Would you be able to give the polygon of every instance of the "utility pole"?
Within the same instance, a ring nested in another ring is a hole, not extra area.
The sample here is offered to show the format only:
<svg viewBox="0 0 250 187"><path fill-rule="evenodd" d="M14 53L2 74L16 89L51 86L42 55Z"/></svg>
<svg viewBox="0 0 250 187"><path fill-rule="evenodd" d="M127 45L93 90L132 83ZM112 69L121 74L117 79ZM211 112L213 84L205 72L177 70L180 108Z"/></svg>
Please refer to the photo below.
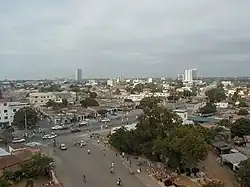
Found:
<svg viewBox="0 0 250 187"><path fill-rule="evenodd" d="M28 137L27 124L27 114L25 110L25 139L26 141Z"/></svg>

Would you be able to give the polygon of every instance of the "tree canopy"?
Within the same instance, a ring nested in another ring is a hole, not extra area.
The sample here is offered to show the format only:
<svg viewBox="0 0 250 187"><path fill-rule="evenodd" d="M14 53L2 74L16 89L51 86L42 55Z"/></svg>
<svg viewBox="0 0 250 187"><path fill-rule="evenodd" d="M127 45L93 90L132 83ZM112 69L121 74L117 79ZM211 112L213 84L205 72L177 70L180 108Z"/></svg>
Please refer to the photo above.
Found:
<svg viewBox="0 0 250 187"><path fill-rule="evenodd" d="M42 92L57 92L61 91L61 86L57 84L53 84L48 87L43 87L39 90Z"/></svg>
<svg viewBox="0 0 250 187"><path fill-rule="evenodd" d="M143 98L140 102L139 107L140 108L144 110L152 109L153 108L157 106L159 102L160 104L161 100L159 97L155 97L153 96L151 97L147 97Z"/></svg>
<svg viewBox="0 0 250 187"><path fill-rule="evenodd" d="M221 102L221 101L226 99L226 95L224 89L221 87L216 87L218 88L214 88L207 91L206 94L210 102L214 103L215 102Z"/></svg>
<svg viewBox="0 0 250 187"><path fill-rule="evenodd" d="M238 111L238 115L245 116L249 114L248 110L247 110L243 108L242 108Z"/></svg>
<svg viewBox="0 0 250 187"><path fill-rule="evenodd" d="M99 106L99 103L94 99L90 98L86 98L86 99L80 101L80 102L83 108L84 107L85 108L90 107Z"/></svg>
<svg viewBox="0 0 250 187"><path fill-rule="evenodd" d="M108 110L106 109L100 109L96 112L102 116L105 116L107 114Z"/></svg>
<svg viewBox="0 0 250 187"><path fill-rule="evenodd" d="M54 165L53 164L53 159L40 153L39 154L33 155L30 159L23 163L19 169L19 170L16 171L12 171L4 170L0 180L1 184L14 184L19 181L17 180L19 179L26 179L35 178L40 176L45 177L43 176L48 176L49 174L50 169L53 169ZM9 186L7 185L6 185L6 187Z"/></svg>
<svg viewBox="0 0 250 187"><path fill-rule="evenodd" d="M95 92L90 92L89 95L89 97L93 99L97 98L97 93Z"/></svg>
<svg viewBox="0 0 250 187"><path fill-rule="evenodd" d="M245 118L242 118L238 119L232 124L231 129L232 136L235 137L235 136L242 137L245 135L250 135L250 120Z"/></svg>
<svg viewBox="0 0 250 187"><path fill-rule="evenodd" d="M232 122L231 124L230 120L226 119L223 119L218 122L218 126L222 126L226 127L231 128Z"/></svg>
<svg viewBox="0 0 250 187"><path fill-rule="evenodd" d="M200 129L193 126L188 126L182 125L182 121L180 117L175 113L171 110L162 107L158 107L154 102L147 98L143 103L144 114L139 117L139 122L136 126L136 129L128 131L128 130L124 128L118 129L115 133L111 135L109 141L112 146L119 150L130 154L143 155L153 160L158 161L165 161L168 157L168 165L174 168L182 166L190 165L194 165L200 160L202 160L206 157L208 148L206 141L206 136L202 133Z"/></svg>
<svg viewBox="0 0 250 187"><path fill-rule="evenodd" d="M37 112L32 108L28 107L26 107L17 111L14 116L14 121L13 123L20 129L25 129L25 121L28 121L27 122L27 128L31 129L35 128L39 120ZM24 119L26 118L26 120Z"/></svg>
<svg viewBox="0 0 250 187"><path fill-rule="evenodd" d="M248 104L244 101L240 101L238 106L241 107L248 107Z"/></svg>
<svg viewBox="0 0 250 187"><path fill-rule="evenodd" d="M242 187L250 187L250 158L240 163L239 168L239 172L238 170L237 175L239 179L239 181Z"/></svg>
<svg viewBox="0 0 250 187"><path fill-rule="evenodd" d="M203 107L200 109L200 113L203 114L211 114L217 112L216 107L213 103L210 102L208 103Z"/></svg>

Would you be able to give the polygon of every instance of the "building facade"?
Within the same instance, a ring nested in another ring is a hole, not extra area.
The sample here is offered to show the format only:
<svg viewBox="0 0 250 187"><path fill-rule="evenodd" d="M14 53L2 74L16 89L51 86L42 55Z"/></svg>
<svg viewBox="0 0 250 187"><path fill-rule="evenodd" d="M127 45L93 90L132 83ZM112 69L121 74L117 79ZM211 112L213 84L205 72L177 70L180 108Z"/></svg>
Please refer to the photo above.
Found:
<svg viewBox="0 0 250 187"><path fill-rule="evenodd" d="M28 107L30 106L26 103L16 102L9 101L4 99L1 99L0 102L0 127L3 128L9 126L13 123L15 113L20 109L24 107Z"/></svg>
<svg viewBox="0 0 250 187"><path fill-rule="evenodd" d="M29 96L29 102L32 106L33 105L39 106L44 105L50 100L51 100L58 103L62 102L62 99L67 99L68 103L74 103L76 101L76 97L77 97L75 92L72 92L65 91L61 92L40 92L30 93Z"/></svg>
<svg viewBox="0 0 250 187"><path fill-rule="evenodd" d="M81 82L82 80L82 69L77 69L76 72L76 80L77 82Z"/></svg>
<svg viewBox="0 0 250 187"><path fill-rule="evenodd" d="M186 69L184 72L184 81L187 82L191 82L198 79L198 73L197 69Z"/></svg>

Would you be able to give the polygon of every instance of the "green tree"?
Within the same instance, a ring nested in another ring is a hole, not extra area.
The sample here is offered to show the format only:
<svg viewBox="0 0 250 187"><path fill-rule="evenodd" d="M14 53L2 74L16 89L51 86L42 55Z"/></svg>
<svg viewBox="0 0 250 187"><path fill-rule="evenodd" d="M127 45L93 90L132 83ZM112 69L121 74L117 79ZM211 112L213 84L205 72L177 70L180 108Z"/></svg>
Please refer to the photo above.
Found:
<svg viewBox="0 0 250 187"><path fill-rule="evenodd" d="M30 130L31 129L35 128L39 120L37 112L32 108L28 107L26 107L17 111L14 116L14 121L13 123L20 129L25 129L25 121L27 122L27 126ZM26 121L25 119L26 117Z"/></svg>
<svg viewBox="0 0 250 187"><path fill-rule="evenodd" d="M221 101L226 99L226 97L225 90L223 88L219 87L215 88L214 88L207 91L206 94L210 102L214 103L215 102L221 102Z"/></svg>
<svg viewBox="0 0 250 187"><path fill-rule="evenodd" d="M21 170L26 178L34 178L40 176L45 176L49 174L50 169L52 169L53 165L50 165L54 162L52 158L46 156L39 153L39 154L34 155L31 159L21 165Z"/></svg>
<svg viewBox="0 0 250 187"><path fill-rule="evenodd" d="M73 84L69 86L70 91L76 92L80 92L81 91L79 86L77 85L76 85Z"/></svg>
<svg viewBox="0 0 250 187"><path fill-rule="evenodd" d="M143 90L145 86L142 84L137 84L136 86L135 84L133 91L138 93L143 92Z"/></svg>
<svg viewBox="0 0 250 187"><path fill-rule="evenodd" d="M200 109L200 113L203 114L209 114L216 113L217 112L216 107L213 103L209 102L210 103L207 103L204 107Z"/></svg>
<svg viewBox="0 0 250 187"><path fill-rule="evenodd" d="M244 101L240 101L239 105L237 106L242 107L248 107L248 104Z"/></svg>
<svg viewBox="0 0 250 187"><path fill-rule="evenodd" d="M165 156L169 158L169 165L173 167L188 166L195 166L200 160L204 160L207 156L208 148L204 135L200 133L199 129L195 127L191 126L180 126L174 130L170 135L170 136L166 138L165 142L168 143L166 147ZM179 162L180 163L176 162L176 158L177 156ZM175 157L172 156L175 155ZM175 164L178 163L178 165Z"/></svg>
<svg viewBox="0 0 250 187"><path fill-rule="evenodd" d="M90 92L89 95L90 98L95 99L97 98L97 93L95 92Z"/></svg>
<svg viewBox="0 0 250 187"><path fill-rule="evenodd" d="M86 99L80 101L80 102L82 106L82 107L87 108L88 107L92 107L99 106L99 103L94 99L90 98L86 98Z"/></svg>
<svg viewBox="0 0 250 187"><path fill-rule="evenodd" d="M157 106L157 104L161 102L161 99L159 97L155 97L154 96L150 97L146 97L144 98L140 101L139 108L140 108L145 110L146 108L146 110L151 109Z"/></svg>
<svg viewBox="0 0 250 187"><path fill-rule="evenodd" d="M238 115L245 116L249 114L248 110L247 110L243 108L238 111Z"/></svg>
<svg viewBox="0 0 250 187"><path fill-rule="evenodd" d="M241 118L239 119L238 119L232 124L231 131L233 137L237 136L239 137L243 137L245 135L249 135L250 133L250 120L245 118Z"/></svg>
<svg viewBox="0 0 250 187"><path fill-rule="evenodd" d="M107 114L108 110L106 109L100 109L96 112L102 116L105 116Z"/></svg>
<svg viewBox="0 0 250 187"><path fill-rule="evenodd" d="M237 172L237 176L242 187L250 187L250 159L248 159L240 163L239 167L239 171Z"/></svg>
<svg viewBox="0 0 250 187"><path fill-rule="evenodd" d="M228 119L223 119L218 122L218 126L222 126L230 128L232 124L230 120Z"/></svg>

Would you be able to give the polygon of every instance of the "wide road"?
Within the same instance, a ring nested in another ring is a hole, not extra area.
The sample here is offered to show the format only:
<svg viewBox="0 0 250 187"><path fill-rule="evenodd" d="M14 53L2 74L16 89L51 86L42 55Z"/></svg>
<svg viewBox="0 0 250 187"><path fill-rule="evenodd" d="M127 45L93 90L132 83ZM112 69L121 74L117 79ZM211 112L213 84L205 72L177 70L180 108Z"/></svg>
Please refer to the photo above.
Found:
<svg viewBox="0 0 250 187"><path fill-rule="evenodd" d="M114 152L108 150L105 157L102 152L102 148L98 145L92 143L92 140L89 140L88 145L83 148L73 147L71 138L61 137L57 141L66 143L69 149L65 151L58 150L55 157L56 163L56 171L58 178L65 186L72 187L86 186L87 187L117 187L116 180L119 176L123 182L123 186L134 187L145 187L146 185L135 175L131 175L129 170L122 162L121 158L118 156L116 156ZM110 170L111 162L115 162L115 173L111 175ZM83 184L82 177L85 173L87 182ZM86 149L91 148L91 153L89 156Z"/></svg>
<svg viewBox="0 0 250 187"><path fill-rule="evenodd" d="M137 121L137 117L141 115L142 114L142 110L137 109L130 112L122 114L120 114L118 119L114 117L111 118L111 115L109 119L112 121L105 123L97 122L96 120L88 122L90 123L90 126L88 127L84 127L83 126L82 131L85 132L89 129L89 130L94 131L101 130L101 126L102 124L104 128L106 124L108 127L108 129L110 129L117 126L124 125L128 123L133 123ZM44 129L46 133L51 133L52 131L52 129L50 128L54 125L49 123L48 122L46 119L39 123L39 126ZM55 130L57 131L53 131L54 132L58 135L68 135L71 133L70 130ZM37 134L35 139L33 140L37 140L41 138L42 136L42 134ZM65 125L70 127L73 124L67 124L69 125Z"/></svg>

